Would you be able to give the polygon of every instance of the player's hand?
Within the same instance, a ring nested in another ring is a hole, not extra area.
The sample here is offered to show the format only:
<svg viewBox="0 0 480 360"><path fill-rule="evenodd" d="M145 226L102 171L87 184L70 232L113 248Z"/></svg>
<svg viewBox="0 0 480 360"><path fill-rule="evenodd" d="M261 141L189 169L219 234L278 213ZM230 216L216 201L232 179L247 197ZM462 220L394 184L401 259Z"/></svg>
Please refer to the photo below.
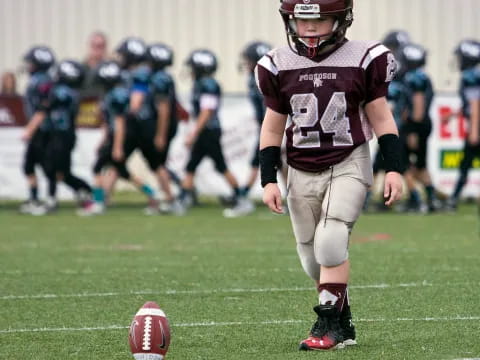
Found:
<svg viewBox="0 0 480 360"><path fill-rule="evenodd" d="M189 148L191 148L193 145L196 139L196 136L194 132L191 132L187 137L185 141L185 145Z"/></svg>
<svg viewBox="0 0 480 360"><path fill-rule="evenodd" d="M115 161L119 162L123 161L124 157L123 149L114 147L114 148L112 152L112 157Z"/></svg>
<svg viewBox="0 0 480 360"><path fill-rule="evenodd" d="M393 203L401 198L403 191L402 177L400 173L394 172L390 172L386 173L385 178L384 193L385 205L389 206L393 204Z"/></svg>
<svg viewBox="0 0 480 360"><path fill-rule="evenodd" d="M282 199L280 189L276 183L268 183L264 188L263 198L263 202L275 213L279 214L283 214Z"/></svg>
<svg viewBox="0 0 480 360"><path fill-rule="evenodd" d="M26 129L21 136L21 140L25 142L26 142L30 141L33 135L32 132L27 129Z"/></svg>
<svg viewBox="0 0 480 360"><path fill-rule="evenodd" d="M475 146L479 144L479 136L478 132L474 131L472 131L468 136L468 140L469 144Z"/></svg>
<svg viewBox="0 0 480 360"><path fill-rule="evenodd" d="M156 135L154 141L155 145L157 149L157 150L162 151L165 149L166 145L166 140L163 136L159 135Z"/></svg>

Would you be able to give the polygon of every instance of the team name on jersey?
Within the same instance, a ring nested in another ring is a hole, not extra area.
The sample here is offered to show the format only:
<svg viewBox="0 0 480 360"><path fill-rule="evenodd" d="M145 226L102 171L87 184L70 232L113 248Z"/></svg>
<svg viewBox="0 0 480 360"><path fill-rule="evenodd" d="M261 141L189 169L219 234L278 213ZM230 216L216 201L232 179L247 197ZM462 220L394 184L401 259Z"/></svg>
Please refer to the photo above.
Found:
<svg viewBox="0 0 480 360"><path fill-rule="evenodd" d="M313 74L303 74L299 76L299 82L308 81L313 81L314 88L315 87L319 87L323 86L323 81L326 80L336 80L337 78L337 73L315 73Z"/></svg>

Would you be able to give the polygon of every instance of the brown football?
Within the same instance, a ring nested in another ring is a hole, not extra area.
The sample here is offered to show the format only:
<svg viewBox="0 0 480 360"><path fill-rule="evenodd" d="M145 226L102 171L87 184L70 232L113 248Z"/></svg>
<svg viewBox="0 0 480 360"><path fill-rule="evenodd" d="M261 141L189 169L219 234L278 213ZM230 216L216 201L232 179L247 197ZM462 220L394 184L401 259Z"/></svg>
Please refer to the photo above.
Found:
<svg viewBox="0 0 480 360"><path fill-rule="evenodd" d="M129 332L129 342L132 354L136 360L163 360L168 350L170 342L170 331L168 319L165 314L156 303L151 301L144 304L137 312L131 324Z"/></svg>

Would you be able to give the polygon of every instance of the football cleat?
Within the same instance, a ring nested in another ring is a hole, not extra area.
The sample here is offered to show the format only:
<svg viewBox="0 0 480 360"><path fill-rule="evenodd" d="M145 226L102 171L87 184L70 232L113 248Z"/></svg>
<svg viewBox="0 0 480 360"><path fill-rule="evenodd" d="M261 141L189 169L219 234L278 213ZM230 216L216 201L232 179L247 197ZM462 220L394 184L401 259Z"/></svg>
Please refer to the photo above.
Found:
<svg viewBox="0 0 480 360"><path fill-rule="evenodd" d="M317 314L318 318L312 327L309 337L300 343L299 350L304 351L308 351L312 350L319 351L341 349L345 347L343 333L343 331L340 325L340 314L337 308L333 305L318 305L313 308Z"/></svg>
<svg viewBox="0 0 480 360"><path fill-rule="evenodd" d="M223 212L223 216L227 218L233 218L238 217L245 216L255 211L255 207L252 201L246 198L238 198L237 203L234 207L225 209Z"/></svg>
<svg viewBox="0 0 480 360"><path fill-rule="evenodd" d="M95 202L90 202L78 210L77 211L77 215L85 217L99 215L103 214L105 211L105 206L103 203Z"/></svg>
<svg viewBox="0 0 480 360"><path fill-rule="evenodd" d="M147 206L143 211L145 215L151 216L156 215L160 213L160 205L159 201L153 198L150 198Z"/></svg>
<svg viewBox="0 0 480 360"><path fill-rule="evenodd" d="M340 326L342 330L344 339L343 344L347 346L357 345L355 328L352 321L352 317L349 305L344 305L343 309L340 315Z"/></svg>

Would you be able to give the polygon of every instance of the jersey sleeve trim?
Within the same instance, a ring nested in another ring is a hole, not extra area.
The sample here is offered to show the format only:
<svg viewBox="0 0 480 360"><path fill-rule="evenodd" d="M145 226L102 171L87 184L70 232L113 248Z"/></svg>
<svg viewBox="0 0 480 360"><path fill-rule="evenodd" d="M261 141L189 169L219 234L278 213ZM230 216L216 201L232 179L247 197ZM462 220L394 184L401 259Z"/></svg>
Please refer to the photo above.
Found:
<svg viewBox="0 0 480 360"><path fill-rule="evenodd" d="M389 49L383 45L377 43L374 47L370 48L362 59L360 64L363 69L366 70L372 61L374 60L385 53L389 52Z"/></svg>
<svg viewBox="0 0 480 360"><path fill-rule="evenodd" d="M258 62L258 64L276 76L279 72L273 61L273 59L268 55L263 56Z"/></svg>

